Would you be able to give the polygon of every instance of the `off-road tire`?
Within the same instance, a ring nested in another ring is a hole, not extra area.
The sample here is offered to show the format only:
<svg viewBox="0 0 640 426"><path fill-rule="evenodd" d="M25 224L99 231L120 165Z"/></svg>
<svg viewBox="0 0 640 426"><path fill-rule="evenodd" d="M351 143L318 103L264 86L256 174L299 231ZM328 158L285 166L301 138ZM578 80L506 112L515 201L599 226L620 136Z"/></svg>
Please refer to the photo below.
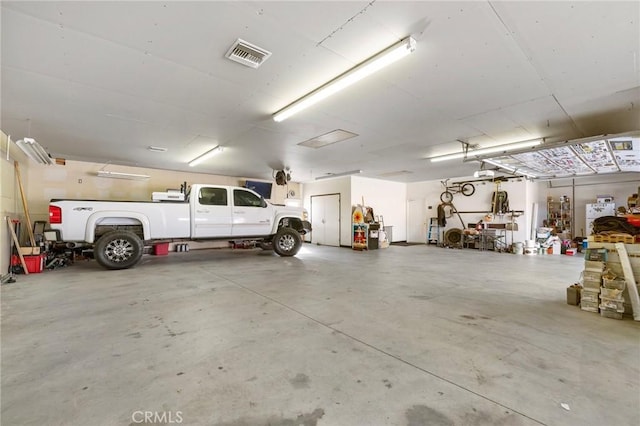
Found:
<svg viewBox="0 0 640 426"><path fill-rule="evenodd" d="M117 230L106 233L100 237L94 247L94 256L98 263L105 268L113 270L126 269L131 267L138 263L142 257L144 245L142 240L134 233L127 231L119 231Z"/></svg>
<svg viewBox="0 0 640 426"><path fill-rule="evenodd" d="M272 243L274 251L279 255L285 257L294 256L300 250L302 243L302 239L299 233L295 229L287 227L281 227L273 238Z"/></svg>

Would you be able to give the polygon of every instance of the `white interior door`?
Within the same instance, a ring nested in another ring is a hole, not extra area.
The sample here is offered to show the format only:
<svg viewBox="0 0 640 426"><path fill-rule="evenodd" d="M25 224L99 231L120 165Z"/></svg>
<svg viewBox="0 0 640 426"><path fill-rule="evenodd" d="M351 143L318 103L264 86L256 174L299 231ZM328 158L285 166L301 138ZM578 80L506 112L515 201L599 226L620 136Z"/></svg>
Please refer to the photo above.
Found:
<svg viewBox="0 0 640 426"><path fill-rule="evenodd" d="M414 243L426 243L427 222L427 211L424 199L418 199L416 200L409 200L407 203L407 242Z"/></svg>
<svg viewBox="0 0 640 426"><path fill-rule="evenodd" d="M311 196L311 221L312 225L311 242L316 244L340 247L340 198L339 194L331 194L329 195Z"/></svg>

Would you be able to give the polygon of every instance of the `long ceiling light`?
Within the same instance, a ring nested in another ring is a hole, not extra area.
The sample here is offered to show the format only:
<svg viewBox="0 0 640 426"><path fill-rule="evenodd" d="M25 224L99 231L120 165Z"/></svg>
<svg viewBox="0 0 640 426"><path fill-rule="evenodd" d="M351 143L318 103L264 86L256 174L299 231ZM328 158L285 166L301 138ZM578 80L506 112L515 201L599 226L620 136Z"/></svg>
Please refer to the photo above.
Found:
<svg viewBox="0 0 640 426"><path fill-rule="evenodd" d="M145 180L150 178L150 176L141 174L126 173L109 171L104 170L100 170L96 172L97 177L112 178L118 179L135 180Z"/></svg>
<svg viewBox="0 0 640 426"><path fill-rule="evenodd" d="M411 36L406 38L392 45L323 85L276 112L273 116L274 121L280 122L330 96L406 56L414 51L416 46L416 42Z"/></svg>
<svg viewBox="0 0 640 426"><path fill-rule="evenodd" d="M512 173L521 175L532 178L537 178L538 176L532 174L527 172L524 172L514 167L506 165L490 159L484 159L481 161Z"/></svg>
<svg viewBox="0 0 640 426"><path fill-rule="evenodd" d="M362 172L364 171L357 169L359 170L355 170L338 173L331 173L327 175L323 176L316 177L315 179L318 180L326 179L330 178L346 176L363 173Z"/></svg>
<svg viewBox="0 0 640 426"><path fill-rule="evenodd" d="M212 149L206 152L192 160L187 164L191 167L193 167L200 163L217 154L222 152L223 151L223 147L218 145Z"/></svg>
<svg viewBox="0 0 640 426"><path fill-rule="evenodd" d="M471 157L477 157L489 154L500 153L512 151L536 146L542 143L541 138L536 140L533 140L500 145L491 147L454 153L430 158L430 162L438 162Z"/></svg>
<svg viewBox="0 0 640 426"><path fill-rule="evenodd" d="M46 165L50 165L55 164L53 160L40 144L32 138L24 138L16 142L17 146L30 158L38 163Z"/></svg>

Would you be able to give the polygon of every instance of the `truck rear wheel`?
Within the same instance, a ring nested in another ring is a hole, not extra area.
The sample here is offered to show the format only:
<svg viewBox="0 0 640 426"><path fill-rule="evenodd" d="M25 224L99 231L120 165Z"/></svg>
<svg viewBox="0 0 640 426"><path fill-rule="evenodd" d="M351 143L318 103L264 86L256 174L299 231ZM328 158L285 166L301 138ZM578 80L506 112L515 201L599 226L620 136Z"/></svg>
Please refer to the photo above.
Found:
<svg viewBox="0 0 640 426"><path fill-rule="evenodd" d="M143 254L143 241L134 233L127 231L112 231L101 236L95 245L94 250L94 257L101 266L111 270L126 269L131 267L138 263Z"/></svg>
<svg viewBox="0 0 640 426"><path fill-rule="evenodd" d="M273 249L278 255L287 257L290 256L294 256L300 250L302 243L302 239L299 233L295 229L287 227L281 227L273 238Z"/></svg>

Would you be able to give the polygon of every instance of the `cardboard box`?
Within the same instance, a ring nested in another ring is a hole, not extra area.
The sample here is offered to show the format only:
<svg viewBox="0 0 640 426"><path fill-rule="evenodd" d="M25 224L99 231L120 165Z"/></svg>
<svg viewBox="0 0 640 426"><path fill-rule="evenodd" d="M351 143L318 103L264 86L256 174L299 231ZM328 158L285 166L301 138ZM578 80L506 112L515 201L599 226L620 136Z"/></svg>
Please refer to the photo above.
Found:
<svg viewBox="0 0 640 426"><path fill-rule="evenodd" d="M19 247L19 251L23 256L30 255L40 255L40 248L39 246L37 247Z"/></svg>

